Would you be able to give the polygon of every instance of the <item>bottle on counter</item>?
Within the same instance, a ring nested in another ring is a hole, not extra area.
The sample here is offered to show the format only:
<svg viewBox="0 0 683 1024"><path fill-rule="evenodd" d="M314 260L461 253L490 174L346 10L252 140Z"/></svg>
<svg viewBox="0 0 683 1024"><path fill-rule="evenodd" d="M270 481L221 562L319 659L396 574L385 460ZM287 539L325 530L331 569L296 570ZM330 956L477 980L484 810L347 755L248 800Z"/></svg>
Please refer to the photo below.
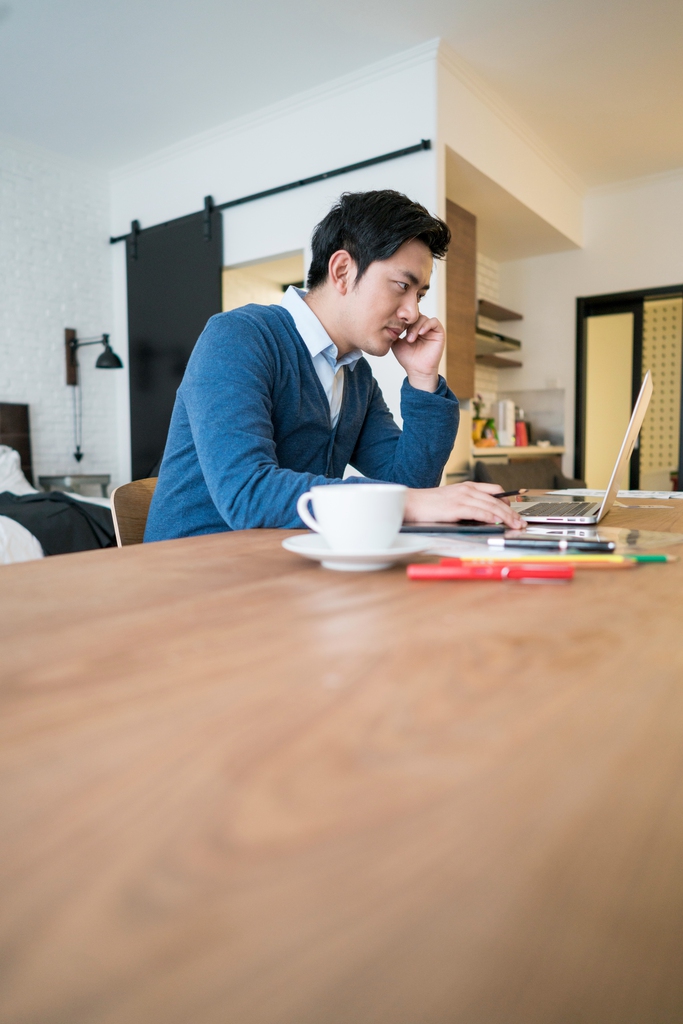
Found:
<svg viewBox="0 0 683 1024"><path fill-rule="evenodd" d="M515 446L515 407L514 402L508 399L501 399L496 404L496 425L499 444L506 447Z"/></svg>
<svg viewBox="0 0 683 1024"><path fill-rule="evenodd" d="M529 446L529 437L526 423L524 419L524 412L521 408L516 408L515 423L515 445L521 447L525 447Z"/></svg>

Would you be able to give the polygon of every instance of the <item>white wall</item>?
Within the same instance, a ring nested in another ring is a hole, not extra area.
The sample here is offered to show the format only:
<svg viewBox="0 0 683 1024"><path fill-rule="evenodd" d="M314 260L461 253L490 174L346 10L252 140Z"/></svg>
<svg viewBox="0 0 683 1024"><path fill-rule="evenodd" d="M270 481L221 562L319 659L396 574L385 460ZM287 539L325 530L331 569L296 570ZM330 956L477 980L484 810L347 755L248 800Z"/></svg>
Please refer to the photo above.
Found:
<svg viewBox="0 0 683 1024"><path fill-rule="evenodd" d="M432 138L435 149L224 211L225 264L240 264L303 248L308 262L310 232L341 191L380 188L397 188L443 215L445 202L445 146L451 147L577 245L582 238L582 205L576 180L506 107L437 40L310 92L176 145L116 172L112 178L112 235L124 234L134 218L147 226L200 209L207 193L219 203ZM399 416L399 391L404 374L391 356L371 362L394 415ZM115 316L119 338L124 331L125 265L120 256L114 258ZM445 274L439 266L423 311L443 316L445 312ZM123 459L128 445L126 399L122 394L119 410Z"/></svg>
<svg viewBox="0 0 683 1024"><path fill-rule="evenodd" d="M473 211L483 225L482 215L486 213L486 230L482 235L497 236L498 244L506 232L525 231L524 248L540 244L547 253L550 242L553 248L581 246L583 239L582 183L481 78L445 44L440 43L436 56L437 98L437 188L440 214L444 217L449 178L454 156L469 168L467 187L463 192L464 179L459 179L457 192L448 196ZM478 295L498 302L497 264L488 253L480 256L478 263ZM495 371L477 366L476 389L488 401L493 400L500 383L508 387L509 372L505 371L504 383ZM470 454L461 433L468 430L471 419L470 402L465 402L461 417L461 432L448 467L449 472L460 470ZM438 271L438 315L445 319L445 267ZM513 248L520 243L515 237ZM510 238L504 247L510 249Z"/></svg>
<svg viewBox="0 0 683 1024"><path fill-rule="evenodd" d="M576 181L503 105L451 55L432 42L155 154L111 175L108 209L107 183L99 173L13 143L0 142L0 272L5 295L0 310L0 400L30 403L36 473L78 470L72 456L70 389L64 384L63 329L73 325L83 337L107 331L127 367L126 271L124 245L108 246L108 235L126 233L133 218L145 227L201 208L204 195L211 194L218 203L432 138L437 148L224 212L225 264L237 264L309 247L310 231L341 191L392 187L439 211L445 201L445 145L449 146L577 243L585 230L584 248L500 265L500 302L526 314L517 331L524 343L525 367L506 373L506 389L565 387L569 470L573 424L575 300L577 296L683 282L683 173L590 194L582 206ZM81 352L84 388L84 471L108 471L116 483L129 477L130 459L127 371L94 371L95 350ZM395 413L403 372L391 356L375 362L375 372ZM440 267L423 311L444 313L444 275Z"/></svg>
<svg viewBox="0 0 683 1024"><path fill-rule="evenodd" d="M566 392L565 437L569 451L565 459L565 473L573 470L576 303L577 297L679 284L683 283L683 172L632 182L608 189L595 190L585 199L585 245L583 249L500 264L500 303L524 314L525 319L515 326L515 335L523 341L524 368L506 372L506 389L562 387Z"/></svg>
<svg viewBox="0 0 683 1024"><path fill-rule="evenodd" d="M108 185L105 175L6 139L0 140L0 278L3 296L0 305L0 401L28 403L30 407L34 476L72 472L110 472L115 479L118 473L118 443L113 431L118 371L95 370L94 364L100 349L94 346L79 353L83 394L83 448L85 456L80 465L73 459L72 390L65 383L64 328L74 326L82 337L111 333L113 348L117 347L112 326L110 259L108 240Z"/></svg>
<svg viewBox="0 0 683 1024"><path fill-rule="evenodd" d="M437 52L439 157L445 187L446 146L575 245L582 245L582 184L572 173L504 102L444 43Z"/></svg>
<svg viewBox="0 0 683 1024"><path fill-rule="evenodd" d="M435 126L434 44L427 44L338 80L192 138L118 170L112 177L112 232L118 235L128 230L131 218L139 219L143 227L202 208L203 196L211 193L219 203L418 142L421 137L433 136ZM284 197L274 200L283 216L282 224L270 224L268 231L275 242L279 230L289 235L307 190L291 193L292 207L279 205ZM327 190L334 193L356 179L351 177L328 183ZM249 260L260 256L259 231L255 231ZM244 210L249 223L257 206L249 205ZM394 165L386 164L376 172L381 178ZM280 243L276 252L299 247ZM426 153L407 160L430 159ZM229 256L227 263L241 262Z"/></svg>
<svg viewBox="0 0 683 1024"><path fill-rule="evenodd" d="M411 145L435 136L435 44L428 44L265 110L174 146L116 172L112 177L112 235L126 233L133 218L144 227L201 209L204 195L212 195L216 204ZM435 152L423 151L416 154L224 211L224 264L233 265L303 249L308 267L311 231L342 191L395 188L435 210L437 205ZM399 415L399 395L404 373L392 356L373 361L373 369L394 414ZM116 322L121 330L125 320L125 262L119 254L113 257ZM129 442L125 433L126 403L122 395L120 410L121 459L126 459ZM432 316L438 306L436 293L423 302L424 310Z"/></svg>

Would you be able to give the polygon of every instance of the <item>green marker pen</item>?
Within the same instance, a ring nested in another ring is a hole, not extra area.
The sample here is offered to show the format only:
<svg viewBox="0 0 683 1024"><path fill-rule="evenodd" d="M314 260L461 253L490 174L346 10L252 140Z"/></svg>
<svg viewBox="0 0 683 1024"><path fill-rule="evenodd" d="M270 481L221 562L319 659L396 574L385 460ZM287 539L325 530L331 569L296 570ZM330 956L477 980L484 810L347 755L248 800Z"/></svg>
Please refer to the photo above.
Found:
<svg viewBox="0 0 683 1024"><path fill-rule="evenodd" d="M628 554L625 556L638 563L664 563L676 560L675 557L664 554L636 554L632 555Z"/></svg>

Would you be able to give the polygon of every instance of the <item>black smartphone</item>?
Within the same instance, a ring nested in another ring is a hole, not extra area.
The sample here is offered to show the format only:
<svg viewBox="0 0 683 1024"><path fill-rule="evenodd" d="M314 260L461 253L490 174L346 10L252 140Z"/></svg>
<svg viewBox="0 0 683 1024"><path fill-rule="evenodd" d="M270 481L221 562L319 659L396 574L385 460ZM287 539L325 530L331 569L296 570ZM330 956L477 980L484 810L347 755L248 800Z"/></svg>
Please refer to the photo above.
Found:
<svg viewBox="0 0 683 1024"><path fill-rule="evenodd" d="M461 520L454 523L435 522L429 523L414 523L404 524L401 529L401 533L432 534L501 534L505 533L507 527L501 524L488 524L473 520Z"/></svg>

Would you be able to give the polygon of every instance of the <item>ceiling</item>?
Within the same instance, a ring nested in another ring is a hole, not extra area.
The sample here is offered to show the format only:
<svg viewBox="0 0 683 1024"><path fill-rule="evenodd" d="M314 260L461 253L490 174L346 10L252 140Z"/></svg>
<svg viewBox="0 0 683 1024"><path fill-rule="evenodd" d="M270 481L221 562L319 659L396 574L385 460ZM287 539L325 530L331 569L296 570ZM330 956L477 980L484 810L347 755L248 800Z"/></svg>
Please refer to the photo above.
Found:
<svg viewBox="0 0 683 1024"><path fill-rule="evenodd" d="M110 169L177 141L440 35L589 186L666 171L683 166L683 5L681 0L449 0L345 0L298 0L296 7L271 0L253 0L240 4L216 0L115 0L8 0L0 3L0 132Z"/></svg>
<svg viewBox="0 0 683 1024"><path fill-rule="evenodd" d="M476 216L477 251L498 262L523 259L534 256L577 248L568 238L506 190L459 155L446 146L446 197Z"/></svg>

